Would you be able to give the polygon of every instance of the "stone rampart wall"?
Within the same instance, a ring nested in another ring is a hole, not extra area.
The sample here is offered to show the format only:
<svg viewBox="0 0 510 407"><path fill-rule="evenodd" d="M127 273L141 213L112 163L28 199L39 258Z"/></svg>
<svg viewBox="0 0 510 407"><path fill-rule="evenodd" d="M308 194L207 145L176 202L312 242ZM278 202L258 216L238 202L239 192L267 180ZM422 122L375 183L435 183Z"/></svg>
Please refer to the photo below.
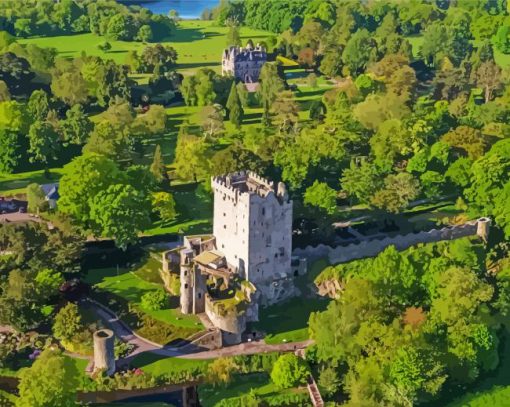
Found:
<svg viewBox="0 0 510 407"><path fill-rule="evenodd" d="M476 235L479 221L472 221L462 225L441 228L391 237L379 238L346 245L333 247L321 244L317 246L310 246L294 249L293 256L305 257L309 260L314 260L327 257L332 265L362 258L375 256L389 246L393 245L399 250L404 250L414 245L421 243L428 243L446 240L451 240L467 236Z"/></svg>

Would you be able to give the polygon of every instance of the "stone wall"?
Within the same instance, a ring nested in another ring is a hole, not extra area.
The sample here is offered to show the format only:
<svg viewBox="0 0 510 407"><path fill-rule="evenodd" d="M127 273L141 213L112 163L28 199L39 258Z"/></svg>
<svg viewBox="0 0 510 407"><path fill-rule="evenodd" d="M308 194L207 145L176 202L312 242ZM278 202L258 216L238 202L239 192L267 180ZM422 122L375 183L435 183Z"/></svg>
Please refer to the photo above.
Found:
<svg viewBox="0 0 510 407"><path fill-rule="evenodd" d="M229 345L239 343L241 342L241 336L246 328L246 315L237 313L235 309L233 309L223 315L216 312L214 308L214 302L209 295L206 295L205 308L205 313L211 321L213 325L221 330L223 334L222 336L223 344Z"/></svg>
<svg viewBox="0 0 510 407"><path fill-rule="evenodd" d="M481 230L485 231L490 221L484 217L476 221L471 221L461 225L441 228L391 237L379 238L372 240L340 246L333 247L321 244L317 246L308 246L304 248L298 248L293 251L293 256L306 257L309 261L327 257L330 263L334 264L346 262L357 259L375 256L389 246L393 245L399 250L404 250L414 245L421 243L428 243L446 240L451 240L467 236L478 235Z"/></svg>

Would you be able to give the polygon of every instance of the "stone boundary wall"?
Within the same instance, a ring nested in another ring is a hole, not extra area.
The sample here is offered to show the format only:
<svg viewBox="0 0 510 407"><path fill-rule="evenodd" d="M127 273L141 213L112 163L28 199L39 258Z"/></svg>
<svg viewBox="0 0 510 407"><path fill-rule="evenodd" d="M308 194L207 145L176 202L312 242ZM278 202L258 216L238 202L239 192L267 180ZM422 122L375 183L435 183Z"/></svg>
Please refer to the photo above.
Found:
<svg viewBox="0 0 510 407"><path fill-rule="evenodd" d="M334 264L346 262L357 259L375 256L389 246L393 245L400 251L404 250L414 245L421 243L427 243L457 239L463 237L475 235L480 235L480 227L490 223L490 219L482 218L481 219L460 225L401 235L392 237L376 238L358 243L354 243L343 246L338 246L334 247L321 244L317 246L308 246L304 248L297 248L292 252L293 256L297 256L306 258L310 261L327 257L330 263Z"/></svg>

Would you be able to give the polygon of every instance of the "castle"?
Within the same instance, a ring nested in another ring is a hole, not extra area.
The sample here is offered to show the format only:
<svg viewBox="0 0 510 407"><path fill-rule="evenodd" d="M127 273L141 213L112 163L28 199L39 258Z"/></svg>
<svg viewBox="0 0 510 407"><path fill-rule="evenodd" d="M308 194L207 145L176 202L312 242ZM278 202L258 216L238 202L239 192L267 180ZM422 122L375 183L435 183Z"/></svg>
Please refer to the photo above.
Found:
<svg viewBox="0 0 510 407"><path fill-rule="evenodd" d="M224 50L222 57L222 75L225 76L229 75L246 84L257 84L260 73L262 67L267 60L267 54L265 49L258 44L253 48L250 44L243 48L232 46Z"/></svg>
<svg viewBox="0 0 510 407"><path fill-rule="evenodd" d="M213 235L188 236L184 237L182 246L164 253L162 276L167 285L179 275L181 312L185 314L206 314L211 323L222 332L222 343L228 344L239 343L248 321L258 321L258 307L276 303L299 293L293 282L293 278L306 272L306 260L292 257L292 202L283 183L274 183L251 172L242 171L211 179L214 196L214 212Z"/></svg>

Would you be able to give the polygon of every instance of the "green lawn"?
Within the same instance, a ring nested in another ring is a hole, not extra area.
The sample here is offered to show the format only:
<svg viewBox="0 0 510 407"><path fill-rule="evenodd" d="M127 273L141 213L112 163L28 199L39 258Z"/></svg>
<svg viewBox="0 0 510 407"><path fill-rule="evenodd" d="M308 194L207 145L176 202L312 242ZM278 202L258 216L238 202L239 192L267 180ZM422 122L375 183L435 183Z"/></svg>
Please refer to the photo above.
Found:
<svg viewBox="0 0 510 407"><path fill-rule="evenodd" d="M327 298L319 298L315 297L309 298L308 293L315 278L329 263L325 260L318 260L311 265L307 274L296 279L296 283L302 294L283 303L264 308L260 308L259 313L259 322L253 324L254 329L266 332L265 342L271 344L287 342L303 341L309 339L308 324L309 317L312 312L322 311L325 310L329 302Z"/></svg>
<svg viewBox="0 0 510 407"><path fill-rule="evenodd" d="M215 26L214 22L210 21L187 20L179 22L178 28L171 36L160 43L172 46L178 52L178 70L185 74L191 73L202 67L208 67L219 71L221 67L221 54L226 45L226 35L229 28ZM124 63L128 50L136 50L140 53L146 45L139 42L111 41L112 49L106 53L98 49L97 45L105 41L105 38L90 33L70 36L60 36L39 38L19 39L20 43L31 43L43 47L54 47L59 51L59 55L65 57L77 57L83 51L90 55L97 55L103 58L112 59L118 63ZM251 38L254 43L264 40L271 33L264 31L241 27L240 34L244 43ZM143 77L141 82L146 82L147 78Z"/></svg>
<svg viewBox="0 0 510 407"><path fill-rule="evenodd" d="M236 375L234 379L227 387L206 385L199 386L199 396L200 402L203 407L213 407L222 400L231 400L234 405L234 399L249 394L251 390L262 399L278 395L307 392L307 389L290 389L280 390L272 383L268 374L264 373L256 373L244 375Z"/></svg>
<svg viewBox="0 0 510 407"><path fill-rule="evenodd" d="M149 256L140 264L135 266L130 269L119 269L118 274L116 268L98 269L89 270L84 281L94 286L141 308L140 302L143 295L148 292L164 288L161 280L157 281L154 274L159 272L160 263L155 259ZM184 315L179 310L176 303L173 307L169 306L161 310L155 311L143 309L146 314L159 321L176 327L187 328L190 330L197 331L204 328L196 315Z"/></svg>
<svg viewBox="0 0 510 407"><path fill-rule="evenodd" d="M177 216L173 221L166 223L159 221L155 223L151 229L145 231L144 234L149 235L153 235L167 233L178 233L183 232L189 234L195 234L210 233L212 230L212 202L197 194L197 184L181 184L172 186L171 191L176 202Z"/></svg>
<svg viewBox="0 0 510 407"><path fill-rule="evenodd" d="M138 355L137 355L131 363L131 366L140 368L144 371L149 373L155 377L159 377L174 374L179 374L199 369L205 371L211 360L201 360L185 359L173 357L166 357L150 353L143 353Z"/></svg>
<svg viewBox="0 0 510 407"><path fill-rule="evenodd" d="M50 178L46 178L43 170L20 173L12 174L0 174L0 195L9 195L24 194L27 185L34 183L43 184L57 182L62 175L62 168L51 168Z"/></svg>

